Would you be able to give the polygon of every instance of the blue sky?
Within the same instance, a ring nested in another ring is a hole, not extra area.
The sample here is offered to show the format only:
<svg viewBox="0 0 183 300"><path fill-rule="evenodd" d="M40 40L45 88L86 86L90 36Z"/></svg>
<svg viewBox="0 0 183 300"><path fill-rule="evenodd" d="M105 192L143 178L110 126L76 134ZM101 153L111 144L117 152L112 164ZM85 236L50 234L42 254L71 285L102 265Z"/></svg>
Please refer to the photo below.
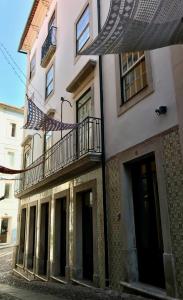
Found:
<svg viewBox="0 0 183 300"><path fill-rule="evenodd" d="M22 54L17 51L20 39L28 16L33 2L33 0L0 0L0 43L3 43L22 70L26 74L26 55ZM10 66L5 60L1 52L0 53L0 102L8 103L12 105L21 106L24 104L24 100L25 88L18 78L16 76L12 70Z"/></svg>

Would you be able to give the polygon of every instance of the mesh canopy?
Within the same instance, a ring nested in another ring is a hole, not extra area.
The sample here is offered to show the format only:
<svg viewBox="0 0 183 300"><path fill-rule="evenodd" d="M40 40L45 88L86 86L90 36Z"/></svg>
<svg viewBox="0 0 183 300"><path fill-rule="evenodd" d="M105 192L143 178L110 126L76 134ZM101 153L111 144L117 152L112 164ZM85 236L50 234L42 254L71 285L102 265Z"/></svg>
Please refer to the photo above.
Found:
<svg viewBox="0 0 183 300"><path fill-rule="evenodd" d="M24 129L43 130L48 131L52 131L67 130L76 128L79 125L75 124L69 124L58 121L49 117L38 108L32 100L28 98L28 113L27 122L23 127Z"/></svg>
<svg viewBox="0 0 183 300"><path fill-rule="evenodd" d="M79 54L84 55L100 55L125 52L146 50L150 50L176 44L181 44L183 41L183 0L111 0L109 14L102 30L92 44L82 52Z"/></svg>

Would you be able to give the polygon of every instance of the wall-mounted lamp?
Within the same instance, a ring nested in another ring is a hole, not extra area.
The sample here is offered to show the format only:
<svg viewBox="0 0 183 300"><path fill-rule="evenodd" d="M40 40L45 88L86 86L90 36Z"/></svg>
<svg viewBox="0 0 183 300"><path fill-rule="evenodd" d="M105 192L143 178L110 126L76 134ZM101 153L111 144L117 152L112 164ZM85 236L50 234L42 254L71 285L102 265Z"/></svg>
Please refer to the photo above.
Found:
<svg viewBox="0 0 183 300"><path fill-rule="evenodd" d="M160 106L159 108L155 110L155 111L158 116L163 115L167 113L167 106Z"/></svg>

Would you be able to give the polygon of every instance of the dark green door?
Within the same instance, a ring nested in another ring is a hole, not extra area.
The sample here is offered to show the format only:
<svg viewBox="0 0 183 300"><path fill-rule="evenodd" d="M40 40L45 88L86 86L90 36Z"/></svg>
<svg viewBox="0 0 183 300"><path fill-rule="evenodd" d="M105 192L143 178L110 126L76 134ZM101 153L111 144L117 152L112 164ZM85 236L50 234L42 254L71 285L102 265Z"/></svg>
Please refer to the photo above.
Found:
<svg viewBox="0 0 183 300"><path fill-rule="evenodd" d="M82 193L82 233L83 255L83 279L93 281L93 216L92 209L93 205L92 200L92 192L89 191L87 192Z"/></svg>
<svg viewBox="0 0 183 300"><path fill-rule="evenodd" d="M66 198L64 198L60 200L61 204L61 219L60 226L61 224L60 232L61 236L60 241L61 241L60 248L61 250L60 265L61 263L60 267L61 273L60 271L62 277L65 277L66 258Z"/></svg>

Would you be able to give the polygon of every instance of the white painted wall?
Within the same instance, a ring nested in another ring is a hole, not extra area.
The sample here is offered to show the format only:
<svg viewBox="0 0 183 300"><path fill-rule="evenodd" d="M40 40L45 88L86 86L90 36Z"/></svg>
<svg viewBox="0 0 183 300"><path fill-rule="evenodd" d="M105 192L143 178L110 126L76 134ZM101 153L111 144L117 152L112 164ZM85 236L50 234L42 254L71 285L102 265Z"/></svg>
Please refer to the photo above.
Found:
<svg viewBox="0 0 183 300"><path fill-rule="evenodd" d="M161 132L177 124L177 114L175 100L175 96L170 53L170 47L150 52L154 86L154 92L118 118L117 113L117 102L119 95L115 82L119 82L120 78L116 76L115 55L104 56L103 61L104 97L106 140L106 153L108 158ZM39 92L42 96L42 98L34 91L36 97L40 101L35 101L39 107L46 112L49 108L56 109L56 113L55 118L60 119L60 97L63 96L71 101L73 96L66 92L66 87L79 72L90 57L81 57L75 62L74 55L75 44L74 31L74 24L87 1L83 0L74 1L70 0L65 1L53 0L50 10L48 12L32 50L27 57L27 75L29 71L30 60L36 51L36 73L31 82L31 83ZM47 35L47 24L56 6L57 14L57 49L53 59L55 62L55 90L54 94L46 103L44 99L45 89L45 83L46 69L42 68L40 64L41 58L41 48ZM98 65L97 65L94 82L95 92L95 102L94 106L95 116L100 116L99 93L99 86ZM72 100L73 108L64 105L63 122L75 122L75 100ZM97 1L90 1L92 12L93 25L92 23L93 37L97 36ZM110 0L101 0L102 19L102 23L105 23L109 8ZM165 105L169 108L166 116L157 117L154 110L161 105ZM37 138L38 147L35 146L35 158L41 155L43 147L41 141ZM60 133L54 133L54 144L60 137ZM28 86L31 95L31 87L29 83ZM92 58L98 61L97 56Z"/></svg>
<svg viewBox="0 0 183 300"><path fill-rule="evenodd" d="M0 165L1 165L15 169L21 169L21 160L22 152L21 145L23 133L23 128L22 130L23 122L23 112L21 113L14 111L6 106L6 108L0 104L0 121L1 125L0 136ZM0 201L0 228L1 226L1 220L5 217L9 218L8 238L8 242L15 242L16 240L17 215L18 211L18 200L14 196L14 181L0 181L0 197L4 195L5 183L12 183L12 193L10 198ZM14 165L9 165L7 156L7 152L14 152L15 156L14 157ZM16 124L16 137L11 137L11 123ZM0 174L0 177L9 178L14 178L14 175L6 175Z"/></svg>
<svg viewBox="0 0 183 300"><path fill-rule="evenodd" d="M154 92L143 100L118 117L117 112L117 104L120 94L116 85L120 86L120 78L116 74L115 55L108 55L103 57L103 69L104 91L105 128L106 154L107 159L112 156L147 139L168 129L177 124L177 111L175 99L175 93L172 69L170 48L168 46L167 48L155 50L150 52L154 88ZM108 12L110 0L102 0L102 22L104 23ZM155 114L155 109L162 105L167 106L168 110L167 115L159 117Z"/></svg>
<svg viewBox="0 0 183 300"><path fill-rule="evenodd" d="M76 122L76 98L71 94L66 92L66 88L77 74L78 74L89 59L89 57L79 57L76 62L74 53L75 45L75 28L74 24L79 15L82 11L87 2L86 0L79 0L75 1L69 0L65 1L53 0L50 10L48 12L32 50L27 56L27 76L29 76L29 72L30 60L36 51L36 72L30 83L28 80L28 84L29 96L34 92L35 98L35 103L46 113L50 108L56 110L55 119L60 120L60 101L61 95L72 102L73 108L66 104L64 105L63 112L63 122ZM46 69L41 67L41 48L47 36L47 29L48 23L54 10L56 6L57 22L57 48L54 56L50 64ZM54 60L55 67L55 90L53 96L49 100L45 101L44 97L45 93L45 84L46 72ZM98 67L96 67L94 85L94 92L95 96L94 107L94 116L100 117L99 90ZM96 1L90 1L92 16L92 21L94 25L92 27L93 31L93 35L97 35L97 12ZM41 156L43 147L42 142L38 137L35 139L34 156L35 158ZM60 132L56 132L53 134L54 144L60 137ZM26 131L25 136L31 133L30 131ZM92 59L98 60L97 56ZM40 92L36 93L35 89ZM39 143L39 147L35 146Z"/></svg>

